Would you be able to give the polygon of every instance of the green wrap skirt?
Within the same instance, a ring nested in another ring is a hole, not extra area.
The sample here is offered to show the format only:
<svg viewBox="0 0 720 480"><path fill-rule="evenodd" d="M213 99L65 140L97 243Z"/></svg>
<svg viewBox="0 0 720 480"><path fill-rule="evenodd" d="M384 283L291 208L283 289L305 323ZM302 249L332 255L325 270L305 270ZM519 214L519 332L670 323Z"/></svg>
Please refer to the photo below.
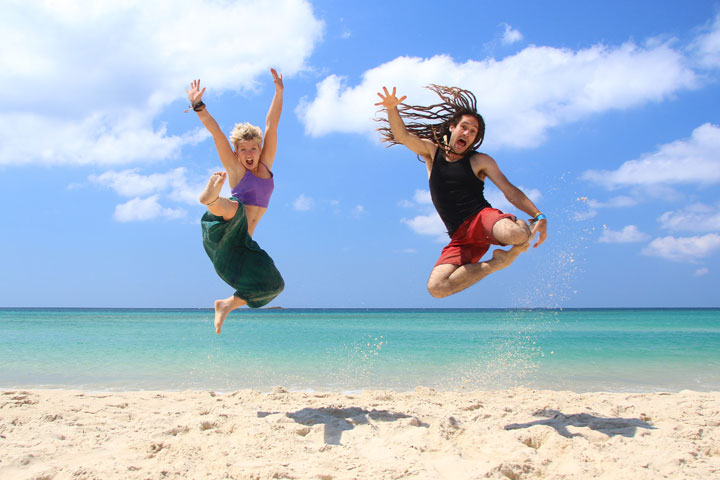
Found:
<svg viewBox="0 0 720 480"><path fill-rule="evenodd" d="M201 220L203 245L220 278L236 290L234 295L246 301L249 307L256 308L264 306L280 294L284 288L284 282L272 259L252 238L248 232L246 215L244 205L238 201L238 209L233 219L227 221L206 211Z"/></svg>

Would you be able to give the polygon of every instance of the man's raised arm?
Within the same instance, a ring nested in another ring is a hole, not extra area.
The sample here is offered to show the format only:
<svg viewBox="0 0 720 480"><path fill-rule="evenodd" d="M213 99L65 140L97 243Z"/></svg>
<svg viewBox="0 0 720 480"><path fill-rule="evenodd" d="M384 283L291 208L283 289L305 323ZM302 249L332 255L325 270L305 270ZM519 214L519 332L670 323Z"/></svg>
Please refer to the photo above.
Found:
<svg viewBox="0 0 720 480"><path fill-rule="evenodd" d="M419 137L408 132L398 110L398 105L408 97L404 96L398 99L396 95L396 90L395 86L390 94L386 87L383 87L384 94L379 92L377 95L381 98L381 102L374 104L377 106L382 106L386 109L389 123L394 139L405 146L428 162L432 162L437 147L433 142Z"/></svg>

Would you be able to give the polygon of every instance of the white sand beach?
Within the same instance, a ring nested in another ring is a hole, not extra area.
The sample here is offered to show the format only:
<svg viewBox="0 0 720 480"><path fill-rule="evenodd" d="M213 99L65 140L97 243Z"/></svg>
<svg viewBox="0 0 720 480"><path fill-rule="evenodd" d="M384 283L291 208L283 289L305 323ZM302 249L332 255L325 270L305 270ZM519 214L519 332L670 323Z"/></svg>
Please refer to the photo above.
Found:
<svg viewBox="0 0 720 480"><path fill-rule="evenodd" d="M442 392L420 387L412 392L371 391L355 394L288 392L278 386L270 394L249 390L220 394L205 391L96 393L77 391L33 390L8 390L0 392L0 479L388 479L587 479L720 478L720 393L578 393L521 389L497 391Z"/></svg>

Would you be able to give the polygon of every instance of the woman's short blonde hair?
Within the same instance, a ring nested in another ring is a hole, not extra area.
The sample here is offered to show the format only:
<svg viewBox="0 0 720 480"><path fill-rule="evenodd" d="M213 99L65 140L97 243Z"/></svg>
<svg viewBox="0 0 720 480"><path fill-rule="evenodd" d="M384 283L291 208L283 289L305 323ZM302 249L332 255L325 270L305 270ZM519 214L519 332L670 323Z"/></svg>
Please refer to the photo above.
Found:
<svg viewBox="0 0 720 480"><path fill-rule="evenodd" d="M244 123L239 123L235 125L230 135L230 142L234 149L236 148L238 142L243 141L256 140L261 148L262 146L262 130L258 127L246 122Z"/></svg>

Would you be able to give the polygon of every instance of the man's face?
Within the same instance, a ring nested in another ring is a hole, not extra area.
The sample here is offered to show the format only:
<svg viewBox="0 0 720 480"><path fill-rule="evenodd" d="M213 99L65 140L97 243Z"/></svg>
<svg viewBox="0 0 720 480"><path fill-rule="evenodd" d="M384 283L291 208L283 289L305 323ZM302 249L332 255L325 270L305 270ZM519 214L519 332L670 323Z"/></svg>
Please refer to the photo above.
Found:
<svg viewBox="0 0 720 480"><path fill-rule="evenodd" d="M451 135L449 143L452 150L460 154L465 153L473 144L478 134L479 128L479 122L473 115L463 115L457 125L449 127Z"/></svg>

